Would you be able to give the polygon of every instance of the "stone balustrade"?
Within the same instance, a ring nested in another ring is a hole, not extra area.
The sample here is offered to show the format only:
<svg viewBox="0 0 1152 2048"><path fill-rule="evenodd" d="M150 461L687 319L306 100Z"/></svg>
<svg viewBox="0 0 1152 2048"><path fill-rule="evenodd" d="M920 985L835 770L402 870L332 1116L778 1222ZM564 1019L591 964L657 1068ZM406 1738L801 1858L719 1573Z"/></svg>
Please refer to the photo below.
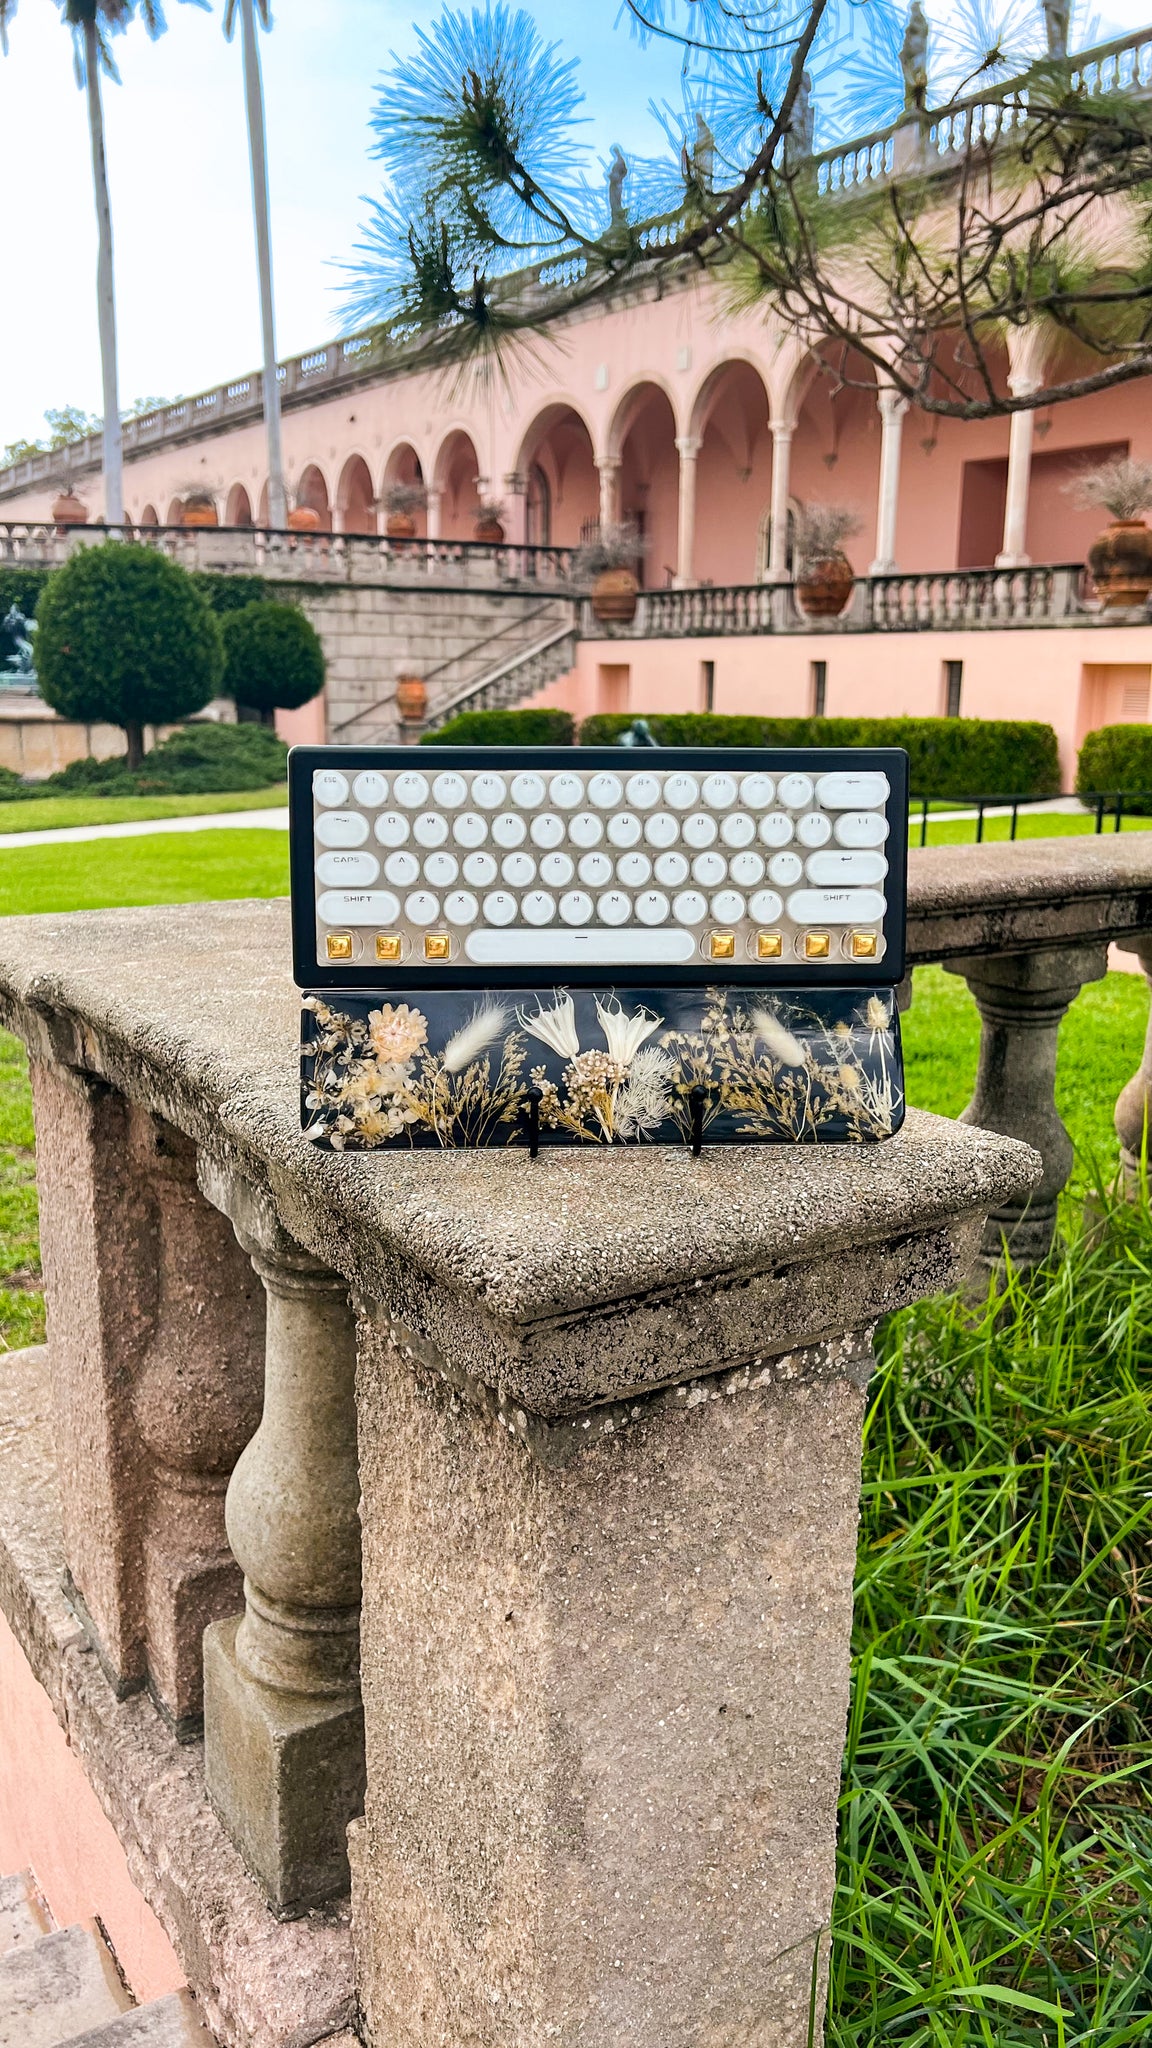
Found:
<svg viewBox="0 0 1152 2048"><path fill-rule="evenodd" d="M6 920L0 930L0 1018L24 1037L35 1060L51 1372L33 1352L0 1369L0 1596L226 2048L287 2048L338 2037L355 2009L372 2048L469 2041L481 2048L531 2048L551 2037L609 2048L686 2048L706 2038L805 2048L823 2006L848 1658L862 1416L876 1317L967 1272L987 1214L1024 1205L1040 1162L1013 1140L915 1112L891 1143L857 1148L468 1154L343 1157L309 1148L297 1128L297 1014L284 905L234 903ZM173 1651L192 1617L207 1628L202 1744ZM219 1574L221 1475L230 1462L225 1528L236 1565Z"/></svg>

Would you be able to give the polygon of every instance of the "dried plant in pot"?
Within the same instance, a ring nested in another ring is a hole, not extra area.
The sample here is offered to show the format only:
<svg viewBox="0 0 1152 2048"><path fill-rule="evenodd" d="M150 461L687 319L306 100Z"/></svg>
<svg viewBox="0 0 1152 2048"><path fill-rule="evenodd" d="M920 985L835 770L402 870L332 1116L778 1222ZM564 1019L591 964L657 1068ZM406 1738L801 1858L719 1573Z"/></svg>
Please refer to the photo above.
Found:
<svg viewBox="0 0 1152 2048"><path fill-rule="evenodd" d="M574 556L573 573L577 580L590 584L590 600L595 617L602 623L629 623L635 616L640 585L637 570L643 554L643 543L635 527L625 524L601 527L595 536L580 546Z"/></svg>
<svg viewBox="0 0 1152 2048"><path fill-rule="evenodd" d="M203 528L215 528L219 523L216 501L211 494L201 489L192 489L182 500L181 523L184 527Z"/></svg>
<svg viewBox="0 0 1152 2048"><path fill-rule="evenodd" d="M385 534L391 540L412 540L416 533L416 515L424 510L427 504L427 490L422 482L392 484L385 492Z"/></svg>
<svg viewBox="0 0 1152 2048"><path fill-rule="evenodd" d="M502 522L503 506L497 502L482 501L477 509L474 527L474 538L476 542L489 545L502 545L505 539L505 529Z"/></svg>
<svg viewBox="0 0 1152 2048"><path fill-rule="evenodd" d="M70 487L54 501L52 508L52 517L56 524L58 531L63 531L72 526L86 524L88 520L88 509Z"/></svg>
<svg viewBox="0 0 1152 2048"><path fill-rule="evenodd" d="M795 547L795 579L797 599L803 612L810 617L834 617L843 613L852 595L856 576L841 544L860 529L861 520L851 508L833 505L814 505L803 510L798 517Z"/></svg>
<svg viewBox="0 0 1152 2048"><path fill-rule="evenodd" d="M1082 505L1103 506L1112 516L1112 522L1088 550L1088 566L1104 608L1131 608L1145 605L1152 591L1152 531L1142 515L1152 506L1152 462L1124 458L1116 459L1078 474L1067 487Z"/></svg>

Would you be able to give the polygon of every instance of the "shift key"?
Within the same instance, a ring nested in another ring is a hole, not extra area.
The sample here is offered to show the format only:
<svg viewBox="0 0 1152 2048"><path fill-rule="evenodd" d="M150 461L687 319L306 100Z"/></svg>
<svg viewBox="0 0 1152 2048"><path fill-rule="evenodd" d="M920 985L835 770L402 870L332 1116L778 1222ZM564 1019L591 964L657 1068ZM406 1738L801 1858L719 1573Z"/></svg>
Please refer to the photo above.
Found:
<svg viewBox="0 0 1152 2048"><path fill-rule="evenodd" d="M830 889L807 888L795 891L788 897L786 907L789 918L799 926L811 926L824 924L863 925L877 923L882 920L886 906L885 897L878 890L860 889Z"/></svg>

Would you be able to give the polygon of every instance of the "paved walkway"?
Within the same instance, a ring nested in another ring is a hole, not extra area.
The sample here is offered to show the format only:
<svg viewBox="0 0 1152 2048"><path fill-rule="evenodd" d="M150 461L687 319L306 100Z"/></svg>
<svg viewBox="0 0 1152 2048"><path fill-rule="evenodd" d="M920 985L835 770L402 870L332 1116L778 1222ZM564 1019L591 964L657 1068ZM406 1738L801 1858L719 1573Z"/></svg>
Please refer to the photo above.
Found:
<svg viewBox="0 0 1152 2048"><path fill-rule="evenodd" d="M245 828L269 828L286 830L288 825L287 804L263 809L214 814L160 818L22 832L0 833L0 849L134 837L163 833L195 832L212 829Z"/></svg>

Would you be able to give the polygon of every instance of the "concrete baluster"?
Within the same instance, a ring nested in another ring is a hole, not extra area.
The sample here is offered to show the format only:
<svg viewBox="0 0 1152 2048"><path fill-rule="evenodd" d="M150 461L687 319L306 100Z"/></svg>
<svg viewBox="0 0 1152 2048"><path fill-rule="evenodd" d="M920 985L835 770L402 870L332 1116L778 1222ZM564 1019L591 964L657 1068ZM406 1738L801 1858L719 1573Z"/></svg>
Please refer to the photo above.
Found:
<svg viewBox="0 0 1152 2048"><path fill-rule="evenodd" d="M1047 1257L1054 1233L1058 1200L1072 1170L1073 1146L1055 1103L1057 1036L1062 1018L1084 983L1101 978L1106 970L1106 947L1099 942L1011 955L990 955L947 962L948 971L963 975L975 999L982 1025L978 1071L972 1100L962 1114L962 1121L1027 1142L1044 1161L1044 1176L1030 1193L991 1210L984 1234L983 1257L986 1264L997 1264L1006 1246L1015 1265L1028 1268Z"/></svg>
<svg viewBox="0 0 1152 2048"><path fill-rule="evenodd" d="M1121 1146L1121 1159L1124 1178L1131 1193L1137 1190L1146 1171L1145 1160L1152 1155L1152 1012L1150 1014L1141 1062L1136 1073L1121 1092L1116 1105L1114 1121ZM1152 988L1152 934L1123 941L1124 945L1138 956L1146 979Z"/></svg>

